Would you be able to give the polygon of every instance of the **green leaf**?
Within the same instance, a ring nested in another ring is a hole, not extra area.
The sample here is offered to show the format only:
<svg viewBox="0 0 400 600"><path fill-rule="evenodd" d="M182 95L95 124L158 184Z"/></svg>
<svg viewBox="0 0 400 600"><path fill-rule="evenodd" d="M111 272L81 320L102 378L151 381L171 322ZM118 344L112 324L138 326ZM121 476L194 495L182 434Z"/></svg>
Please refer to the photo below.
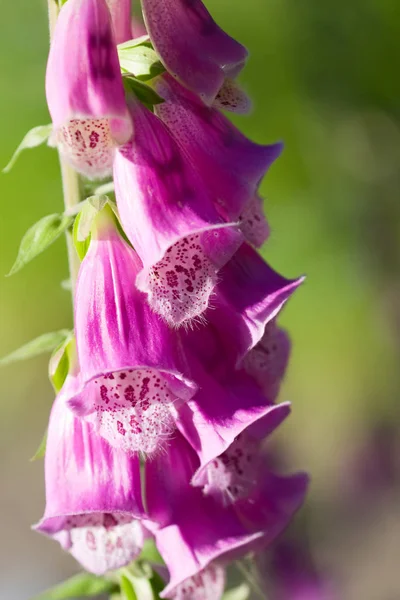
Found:
<svg viewBox="0 0 400 600"><path fill-rule="evenodd" d="M134 74L136 78L145 81L153 78L159 75L166 70L160 61L155 51L147 44L143 45L129 46L118 46L118 52L121 69L125 72Z"/></svg>
<svg viewBox="0 0 400 600"><path fill-rule="evenodd" d="M163 103L164 101L151 87L140 81L136 78L132 76L125 76L123 79L125 83L131 91L133 91L139 100L147 106L150 107L157 104Z"/></svg>
<svg viewBox="0 0 400 600"><path fill-rule="evenodd" d="M20 154L23 150L36 147L40 145L46 141L50 135L52 130L52 124L34 127L26 134L14 153L10 161L3 170L4 173L8 173L14 165Z"/></svg>
<svg viewBox="0 0 400 600"><path fill-rule="evenodd" d="M19 249L17 258L8 275L9 276L17 272L34 258L50 246L72 223L73 217L60 214L51 214L41 219L28 230L22 239Z"/></svg>
<svg viewBox="0 0 400 600"><path fill-rule="evenodd" d="M48 352L52 352L55 348L63 342L70 332L67 330L62 330L54 332L47 333L40 336L29 342L1 359L0 360L0 368L15 362L35 357Z"/></svg>
<svg viewBox="0 0 400 600"><path fill-rule="evenodd" d="M74 343L73 332L69 332L69 334L65 339L53 352L49 362L49 378L57 394L61 390L70 369L71 355L74 349Z"/></svg>
<svg viewBox="0 0 400 600"><path fill-rule="evenodd" d="M251 589L247 583L243 583L239 586L231 589L225 592L222 597L222 600L246 600L250 597Z"/></svg>
<svg viewBox="0 0 400 600"><path fill-rule="evenodd" d="M120 583L121 587L121 591L123 594L123 598L126 600L137 600L137 597L135 591L131 582L129 578L122 574Z"/></svg>
<svg viewBox="0 0 400 600"><path fill-rule="evenodd" d="M46 450L47 440L47 429L46 431L40 443L40 444L35 453L31 458L30 461L32 462L39 459L44 458Z"/></svg>
<svg viewBox="0 0 400 600"><path fill-rule="evenodd" d="M113 582L100 578L88 573L83 572L63 582L35 597L31 600L64 600L77 597L92 597L104 593L112 593L118 590L118 586Z"/></svg>

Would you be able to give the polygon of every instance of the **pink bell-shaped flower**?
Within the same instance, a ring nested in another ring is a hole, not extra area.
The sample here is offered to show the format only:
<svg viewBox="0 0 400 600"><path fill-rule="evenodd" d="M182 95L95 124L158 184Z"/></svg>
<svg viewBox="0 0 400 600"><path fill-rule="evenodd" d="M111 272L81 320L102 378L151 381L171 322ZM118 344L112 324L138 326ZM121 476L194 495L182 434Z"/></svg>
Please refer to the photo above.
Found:
<svg viewBox="0 0 400 600"><path fill-rule="evenodd" d="M247 57L247 50L240 44L223 31L214 21L201 0L142 0L143 14L147 30L154 47L166 68L180 83L200 96L205 103L211 104L224 82L226 76L235 77L244 65Z"/></svg>
<svg viewBox="0 0 400 600"><path fill-rule="evenodd" d="M141 495L139 459L111 447L94 430L90 423L75 417L64 402L74 378L70 378L56 399L50 416L45 463L46 493L46 509L42 519L34 528L58 541L68 551L89 571L98 574L124 566L137 557L141 550L144 538L144 531L138 519L144 515Z"/></svg>
<svg viewBox="0 0 400 600"><path fill-rule="evenodd" d="M112 446L119 447L129 453L155 454L175 430L174 414L177 408L195 393L196 386L188 375L188 368L181 343L175 331L169 329L159 316L151 311L144 294L135 288L135 280L143 265L136 253L122 238L118 232L109 208L105 207L96 220L89 249L81 265L76 287L75 300L75 326L77 350L80 372L75 389L67 402L75 413L89 419L97 430Z"/></svg>
<svg viewBox="0 0 400 600"><path fill-rule="evenodd" d="M172 325L179 325L202 314L207 307L218 278L218 272L231 257L244 240L236 223L227 224L217 212L206 188L187 158L162 122L133 96L129 101L135 132L134 138L117 152L114 165L114 177L116 196L121 222L125 232L143 263L143 269L138 273L136 284L140 290L146 293L151 307Z"/></svg>
<svg viewBox="0 0 400 600"><path fill-rule="evenodd" d="M111 16L106 0L68 0L61 9L56 25L49 53L46 76L46 97L54 128L51 141L69 161L76 170L90 178L101 178L111 173L115 148L127 142L132 134L132 123L126 104Z"/></svg>

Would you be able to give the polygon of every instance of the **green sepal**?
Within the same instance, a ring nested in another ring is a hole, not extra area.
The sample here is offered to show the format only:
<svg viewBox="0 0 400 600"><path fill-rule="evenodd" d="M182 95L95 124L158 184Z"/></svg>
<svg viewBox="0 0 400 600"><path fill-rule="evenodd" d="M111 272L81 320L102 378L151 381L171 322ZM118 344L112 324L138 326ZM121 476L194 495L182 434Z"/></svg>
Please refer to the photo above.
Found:
<svg viewBox="0 0 400 600"><path fill-rule="evenodd" d="M9 276L19 271L28 263L45 250L64 232L69 228L73 221L73 216L58 214L52 214L44 217L37 222L26 232L21 241L18 253L17 258L8 275Z"/></svg>
<svg viewBox="0 0 400 600"><path fill-rule="evenodd" d="M47 429L45 433L43 436L39 446L36 451L34 455L30 458L30 462L32 462L36 460L44 458L46 450L47 442Z"/></svg>
<svg viewBox="0 0 400 600"><path fill-rule="evenodd" d="M11 353L0 359L0 368L15 362L35 357L48 352L52 352L56 347L63 343L66 338L70 333L68 330L61 330L59 331L43 334L32 340Z"/></svg>
<svg viewBox="0 0 400 600"><path fill-rule="evenodd" d="M89 247L91 239L91 233L96 217L105 207L108 204L115 214L118 214L116 204L105 195L94 195L89 197L85 200L82 208L75 220L73 230L73 242L81 262L84 259Z"/></svg>
<svg viewBox="0 0 400 600"><path fill-rule="evenodd" d="M73 234L72 234L74 246L81 262L84 258L89 248L91 239L90 233L87 238L83 241L79 241L78 238L79 225L81 217L81 213L79 213L75 219L73 229Z"/></svg>
<svg viewBox="0 0 400 600"><path fill-rule="evenodd" d="M71 364L74 360L75 354L75 341L73 337L73 332L69 332L69 334L62 343L58 345L53 352L50 359L48 372L50 380L54 388L57 394L61 389L69 372Z"/></svg>
<svg viewBox="0 0 400 600"><path fill-rule="evenodd" d="M23 139L15 151L9 162L3 169L3 173L8 173L14 165L19 156L23 150L33 148L38 146L46 142L50 135L52 130L52 124L47 124L49 125L44 125L35 127L27 132Z"/></svg>
<svg viewBox="0 0 400 600"><path fill-rule="evenodd" d="M125 594L125 600L154 600L158 599L158 594L154 596L151 580L152 575L153 577L153 571L147 563L140 564L136 562L120 570L121 591ZM126 592L124 587L124 586L126 586ZM135 595L129 595L133 593Z"/></svg>
<svg viewBox="0 0 400 600"><path fill-rule="evenodd" d="M129 578L124 575L121 576L120 584L121 588L122 596L125 600L137 600L137 597L135 591L131 582Z"/></svg>
<svg viewBox="0 0 400 600"><path fill-rule="evenodd" d="M147 81L163 73L165 69L156 53L148 42L145 42L139 45L132 45L129 41L117 47L118 50L119 60L122 72L134 74L136 78L142 81Z"/></svg>
<svg viewBox="0 0 400 600"><path fill-rule="evenodd" d="M139 80L135 77L131 75L127 75L123 77L124 83L128 90L134 93L139 100L149 108L151 108L155 105L163 103L164 101L154 90L153 88Z"/></svg>
<svg viewBox="0 0 400 600"><path fill-rule="evenodd" d="M222 600L246 600L250 597L251 589L247 583L242 583L242 584L225 592L222 597Z"/></svg>
<svg viewBox="0 0 400 600"><path fill-rule="evenodd" d="M85 597L90 597L97 596L104 593L113 593L118 591L118 587L115 583L88 573L84 572L78 574L35 597L31 600L66 600L70 598Z"/></svg>

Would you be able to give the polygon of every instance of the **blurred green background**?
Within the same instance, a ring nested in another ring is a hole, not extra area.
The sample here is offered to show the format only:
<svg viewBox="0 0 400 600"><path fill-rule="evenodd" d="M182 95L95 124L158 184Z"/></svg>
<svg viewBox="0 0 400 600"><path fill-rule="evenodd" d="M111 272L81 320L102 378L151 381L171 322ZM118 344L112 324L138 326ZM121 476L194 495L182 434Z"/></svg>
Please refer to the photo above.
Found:
<svg viewBox="0 0 400 600"><path fill-rule="evenodd" d="M281 322L291 330L294 352L281 398L293 401L293 413L278 437L289 467L309 470L313 476L307 512L312 551L317 564L338 582L340 600L398 600L400 596L398 561L400 546L399 480L391 476L389 485L378 486L366 467L376 459L380 471L380 448L362 454L377 428L384 430L383 440L392 440L387 460L400 462L399 428L400 354L400 169L400 3L396 0L301 0L210 0L207 4L218 22L250 49L250 60L240 80L255 101L252 115L234 119L244 132L259 142L285 141L285 152L262 185L272 233L263 255L288 277L306 273L308 279L286 308ZM41 517L44 502L42 462L29 463L43 434L54 393L46 378L47 358L38 358L1 371L0 457L1 496L0 598L23 600L78 569L76 565L57 545L30 531L30 525ZM3 278L13 263L21 237L30 225L43 216L62 209L58 163L55 151L44 147L25 152L9 175L1 175L0 356L39 334L71 325L71 302L59 283L68 276L65 247L63 239L13 278ZM48 42L46 7L42 0L3 2L0 44L2 92L0 98L1 131L0 164L4 165L28 128L49 122L44 93L44 76Z"/></svg>

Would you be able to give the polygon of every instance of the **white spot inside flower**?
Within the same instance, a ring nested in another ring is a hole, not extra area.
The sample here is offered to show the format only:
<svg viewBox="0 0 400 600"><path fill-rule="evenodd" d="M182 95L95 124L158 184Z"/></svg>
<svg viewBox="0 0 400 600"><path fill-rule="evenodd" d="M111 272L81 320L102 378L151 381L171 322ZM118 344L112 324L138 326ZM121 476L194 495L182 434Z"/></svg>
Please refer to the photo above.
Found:
<svg viewBox="0 0 400 600"><path fill-rule="evenodd" d="M200 233L181 240L168 249L163 258L151 268L148 277L148 286L149 300L151 307L172 325L179 325L188 319L192 319L204 312L208 305L208 301L216 282L216 268L207 257L200 242Z"/></svg>
<svg viewBox="0 0 400 600"><path fill-rule="evenodd" d="M57 131L52 141L58 148L76 170L91 179L102 178L110 174L112 170L114 152L116 145L111 134L109 119L91 119L85 120L73 119Z"/></svg>
<svg viewBox="0 0 400 600"><path fill-rule="evenodd" d="M206 471L207 482L204 486L203 491L206 495L211 495L220 499L224 505L233 504L238 500L247 498L250 494L257 482L257 477L259 466L259 462L258 443L242 434L241 434L224 453L215 459L207 466Z"/></svg>
<svg viewBox="0 0 400 600"><path fill-rule="evenodd" d="M215 99L213 104L214 108L242 114L248 113L253 106L249 97L236 80L228 78L226 78Z"/></svg>
<svg viewBox="0 0 400 600"><path fill-rule="evenodd" d="M263 201L259 196L254 196L252 200L248 203L239 218L240 224L240 228L244 236L249 243L258 248L261 247L268 237L269 233L269 227L264 214L263 205Z"/></svg>
<svg viewBox="0 0 400 600"><path fill-rule="evenodd" d="M88 571L98 574L102 574L108 571L117 569L128 564L140 554L143 546L143 530L141 524L136 520L132 520L131 516L115 513L93 513L72 516L68 518L65 528L68 533L68 550Z"/></svg>
<svg viewBox="0 0 400 600"><path fill-rule="evenodd" d="M129 370L113 373L97 378L94 382L98 390L96 398L96 413L89 416L101 436L113 446L118 447L129 453L141 453L149 455L155 453L172 434L175 428L175 424L170 410L175 399L169 390L167 381L156 371L149 369Z"/></svg>
<svg viewBox="0 0 400 600"><path fill-rule="evenodd" d="M282 379L284 375L289 356L290 348L290 343L287 335L285 331L276 326L276 322L273 320L267 324L262 338L258 344L246 355L243 361L243 366L246 372L256 380L269 400L272 401L277 397Z"/></svg>
<svg viewBox="0 0 400 600"><path fill-rule="evenodd" d="M176 587L172 596L173 600L219 600L222 596L225 585L225 574L224 570L221 566L211 564L205 569L192 577L187 579Z"/></svg>

